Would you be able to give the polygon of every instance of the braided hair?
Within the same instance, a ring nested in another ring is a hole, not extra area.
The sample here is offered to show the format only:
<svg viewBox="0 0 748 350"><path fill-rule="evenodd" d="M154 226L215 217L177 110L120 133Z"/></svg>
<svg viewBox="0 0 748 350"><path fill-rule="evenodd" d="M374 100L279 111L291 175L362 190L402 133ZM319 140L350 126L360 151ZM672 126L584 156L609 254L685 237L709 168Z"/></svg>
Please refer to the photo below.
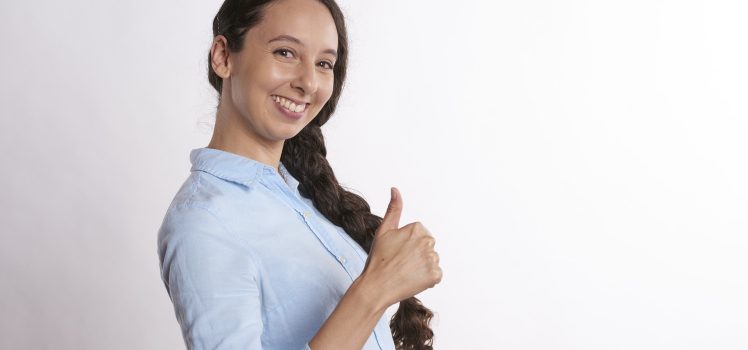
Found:
<svg viewBox="0 0 748 350"><path fill-rule="evenodd" d="M340 227L368 253L371 247L376 230L382 222L382 218L372 213L368 204L361 196L346 190L339 184L326 157L327 153L321 127L329 120L336 108L346 75L348 52L347 32L342 12L334 0L319 0L330 11L337 29L338 37L338 57L333 69L334 75L334 82L332 95L316 117L294 137L285 140L281 158L289 173L299 180L299 191L301 195L311 200L316 208L331 222ZM433 350L433 332L429 326L433 313L414 296L400 301L397 311L390 320L390 327L397 350ZM247 31L262 20L263 10L273 0L225 0L213 21L213 36L222 35L226 38L230 52L242 51L243 39ZM209 64L208 79L220 96L222 89L222 78L217 75Z"/></svg>

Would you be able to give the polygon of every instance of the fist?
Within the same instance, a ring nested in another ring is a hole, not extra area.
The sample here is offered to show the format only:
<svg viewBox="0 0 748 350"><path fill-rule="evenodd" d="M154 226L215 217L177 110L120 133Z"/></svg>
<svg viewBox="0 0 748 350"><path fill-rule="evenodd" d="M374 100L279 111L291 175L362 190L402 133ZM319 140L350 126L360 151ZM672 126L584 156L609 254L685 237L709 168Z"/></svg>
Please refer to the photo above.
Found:
<svg viewBox="0 0 748 350"><path fill-rule="evenodd" d="M435 239L421 222L413 222L400 228L399 223L403 206L403 202L398 190L393 187L391 191L391 199L382 221L376 232L362 275L375 283L374 288L384 294L386 302L390 305L413 296L428 288L432 288L442 280L442 271L439 265L439 256L434 249Z"/></svg>

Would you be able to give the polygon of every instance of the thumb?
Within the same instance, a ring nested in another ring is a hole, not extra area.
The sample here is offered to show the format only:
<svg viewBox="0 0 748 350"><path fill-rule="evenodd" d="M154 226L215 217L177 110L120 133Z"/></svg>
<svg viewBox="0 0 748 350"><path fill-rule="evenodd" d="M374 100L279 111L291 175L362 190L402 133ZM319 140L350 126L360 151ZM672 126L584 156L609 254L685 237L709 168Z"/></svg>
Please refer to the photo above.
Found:
<svg viewBox="0 0 748 350"><path fill-rule="evenodd" d="M382 222L377 232L383 232L399 228L399 223L403 205L402 199L400 194L396 187L391 187L391 199L388 206Z"/></svg>

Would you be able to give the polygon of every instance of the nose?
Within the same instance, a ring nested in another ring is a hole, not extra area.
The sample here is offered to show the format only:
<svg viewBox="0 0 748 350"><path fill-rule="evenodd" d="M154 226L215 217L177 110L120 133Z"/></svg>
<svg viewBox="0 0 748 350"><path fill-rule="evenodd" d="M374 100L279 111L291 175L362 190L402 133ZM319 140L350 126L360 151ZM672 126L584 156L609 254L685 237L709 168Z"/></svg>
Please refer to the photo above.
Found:
<svg viewBox="0 0 748 350"><path fill-rule="evenodd" d="M317 73L316 66L312 63L307 63L298 65L297 73L294 79L292 80L291 85L294 89L298 90L302 95L311 95L315 93L318 88L319 84L319 79Z"/></svg>

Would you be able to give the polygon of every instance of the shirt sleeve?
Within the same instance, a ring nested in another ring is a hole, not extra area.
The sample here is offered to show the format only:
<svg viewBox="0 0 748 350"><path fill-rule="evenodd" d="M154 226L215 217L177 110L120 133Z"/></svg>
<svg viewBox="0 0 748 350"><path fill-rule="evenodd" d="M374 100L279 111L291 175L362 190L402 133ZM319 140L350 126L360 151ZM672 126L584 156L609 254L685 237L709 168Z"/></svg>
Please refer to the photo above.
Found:
<svg viewBox="0 0 748 350"><path fill-rule="evenodd" d="M247 249L223 225L209 209L197 207L175 208L167 216L159 232L158 245L162 278L174 307L175 313L181 328L183 338L188 349L245 349L262 350L261 337L263 329L262 300L258 283L257 269Z"/></svg>

